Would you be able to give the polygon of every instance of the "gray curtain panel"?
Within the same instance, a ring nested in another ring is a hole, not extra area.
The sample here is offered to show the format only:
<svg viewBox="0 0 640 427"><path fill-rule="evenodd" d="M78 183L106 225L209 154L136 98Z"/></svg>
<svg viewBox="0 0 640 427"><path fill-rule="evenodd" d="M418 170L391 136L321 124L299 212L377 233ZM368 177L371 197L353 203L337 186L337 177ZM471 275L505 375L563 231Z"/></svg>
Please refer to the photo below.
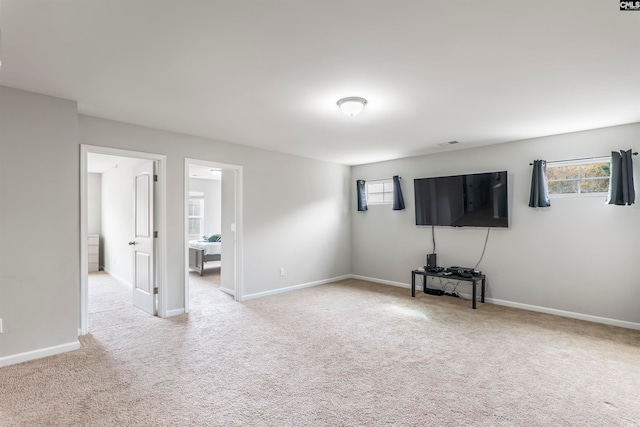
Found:
<svg viewBox="0 0 640 427"><path fill-rule="evenodd" d="M357 210L360 211L367 211L368 209L366 197L365 180L357 180L357 200L358 206Z"/></svg>
<svg viewBox="0 0 640 427"><path fill-rule="evenodd" d="M529 207L551 207L548 191L548 185L546 171L546 160L534 160L533 166Z"/></svg>
<svg viewBox="0 0 640 427"><path fill-rule="evenodd" d="M400 183L400 176L393 176L393 205L392 210L401 210L405 209L405 205L401 188Z"/></svg>
<svg viewBox="0 0 640 427"><path fill-rule="evenodd" d="M633 154L632 150L618 152L611 152L611 169L609 193L607 203L617 205L632 205L635 201L635 193L633 177L633 162L632 158Z"/></svg>

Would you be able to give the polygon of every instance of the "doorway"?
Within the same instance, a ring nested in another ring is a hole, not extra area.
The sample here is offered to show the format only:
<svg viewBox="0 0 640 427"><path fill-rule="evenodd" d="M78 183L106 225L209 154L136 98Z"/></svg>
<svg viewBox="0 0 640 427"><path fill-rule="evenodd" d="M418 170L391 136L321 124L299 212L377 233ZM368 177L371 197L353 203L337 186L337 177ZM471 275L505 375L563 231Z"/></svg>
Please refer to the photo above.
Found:
<svg viewBox="0 0 640 427"><path fill-rule="evenodd" d="M92 279L120 287L119 292L125 292L128 285L131 304L151 314L166 317L166 294L164 284L166 273L165 250L166 245L165 208L165 156L147 153L93 146L81 145L81 240L80 335L89 333L89 273L103 267L110 274L92 272ZM101 214L96 216L96 180L100 186L100 198L108 201L104 210L100 201ZM100 232L103 223L105 228Z"/></svg>
<svg viewBox="0 0 640 427"><path fill-rule="evenodd" d="M242 166L187 158L185 162L184 197L185 217L184 231L185 245L185 312L189 312L190 291L197 288L199 293L203 290L203 286L229 294L237 301L242 301L241 283L242 231Z"/></svg>

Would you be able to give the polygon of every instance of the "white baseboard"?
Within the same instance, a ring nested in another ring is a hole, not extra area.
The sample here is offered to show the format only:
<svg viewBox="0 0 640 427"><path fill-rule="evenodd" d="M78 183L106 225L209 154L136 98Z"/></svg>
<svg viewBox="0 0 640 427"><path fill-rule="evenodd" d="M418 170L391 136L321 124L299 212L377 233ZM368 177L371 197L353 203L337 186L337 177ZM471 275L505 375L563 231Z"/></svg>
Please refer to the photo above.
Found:
<svg viewBox="0 0 640 427"><path fill-rule="evenodd" d="M378 283L382 284L410 289L412 285L403 283L380 279L363 276L350 274L349 278Z"/></svg>
<svg viewBox="0 0 640 427"><path fill-rule="evenodd" d="M625 328L629 329L640 330L640 323L637 323L614 319L573 312L526 304L514 302L491 298L485 298L485 302L515 308L565 317ZM410 289L412 285L403 283L379 279L356 275L350 275L350 278ZM464 299L471 300L472 294L458 294Z"/></svg>
<svg viewBox="0 0 640 427"><path fill-rule="evenodd" d="M168 310L166 313L165 319L166 318L171 317L179 315L186 313L185 312L184 308L178 308L180 309Z"/></svg>
<svg viewBox="0 0 640 427"><path fill-rule="evenodd" d="M81 345L77 339L76 341L64 344L26 352L8 356L0 357L0 367L16 364L38 359L55 355L62 353L79 349Z"/></svg>
<svg viewBox="0 0 640 427"><path fill-rule="evenodd" d="M581 320L598 323L630 329L640 330L640 323L637 323L614 319L607 318L585 314L544 307L531 305L491 298L486 298L485 301L489 303L515 308L549 314Z"/></svg>
<svg viewBox="0 0 640 427"><path fill-rule="evenodd" d="M301 284L273 290L251 294L245 295L242 297L242 301L247 301L253 299L260 298L268 296L301 289L305 288L334 282L351 278L351 274L337 277L311 282Z"/></svg>
<svg viewBox="0 0 640 427"><path fill-rule="evenodd" d="M116 280L122 284L132 287L133 285L129 282L123 278L116 274L105 268L103 271L108 274Z"/></svg>
<svg viewBox="0 0 640 427"><path fill-rule="evenodd" d="M235 296L235 290L229 288L223 287L218 288L223 292L232 296Z"/></svg>

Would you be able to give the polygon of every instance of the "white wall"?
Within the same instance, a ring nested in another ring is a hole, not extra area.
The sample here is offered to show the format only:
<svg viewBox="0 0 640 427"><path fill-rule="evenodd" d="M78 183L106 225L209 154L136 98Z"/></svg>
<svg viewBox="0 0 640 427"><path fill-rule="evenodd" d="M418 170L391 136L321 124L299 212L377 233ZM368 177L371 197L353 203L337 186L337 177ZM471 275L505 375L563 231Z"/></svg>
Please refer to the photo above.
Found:
<svg viewBox="0 0 640 427"><path fill-rule="evenodd" d="M75 102L68 101L0 86L0 316L3 320L4 331L0 336L0 365L26 360L22 355L40 351L39 356L78 347L77 339L79 311L80 240L79 169L79 149L77 141L77 107Z"/></svg>
<svg viewBox="0 0 640 427"><path fill-rule="evenodd" d="M221 247L221 289L235 293L235 288L237 257L237 233L233 231L237 220L238 214L236 210L235 196L238 183L237 172L234 170L222 170L221 191L220 202L221 200L221 233L223 236Z"/></svg>
<svg viewBox="0 0 640 427"><path fill-rule="evenodd" d="M194 178L189 178L189 190L203 193L204 197L204 218L203 231L202 235L198 236L201 239L203 234L209 236L215 234L221 234L221 180L213 180Z"/></svg>
<svg viewBox="0 0 640 427"><path fill-rule="evenodd" d="M604 205L604 197L592 197L552 199L552 207L545 209L533 209L528 207L531 172L530 162L536 159L555 160L605 155L616 149L640 148L640 124L628 125L529 140L353 167L351 184L352 238L352 272L357 275L407 284L411 281L410 271L424 265L426 254L432 250L431 227L415 227L413 181L417 178L502 170L508 170L511 227L507 229L492 229L484 258L479 268L488 275L488 296L494 299L640 324L640 288L635 268L640 257L640 208L638 204L626 207ZM443 266L460 265L473 267L480 258L487 229L435 227L438 263ZM355 179L387 178L397 174L401 176L406 205L405 211L391 211L390 206L370 206L368 212L356 212ZM638 175L639 158L634 156L636 188L640 182ZM470 293L469 288L460 287L461 292Z"/></svg>
<svg viewBox="0 0 640 427"><path fill-rule="evenodd" d="M102 201L102 175L99 173L88 173L87 188L87 226L89 235L96 234L100 236L99 247L99 266L103 266L104 262L103 253L104 251L102 233L102 209L101 205Z"/></svg>
<svg viewBox="0 0 640 427"><path fill-rule="evenodd" d="M101 234L101 221L102 223L101 214L102 184L102 176L98 173L88 173L87 190L88 194L87 207L88 234Z"/></svg>
<svg viewBox="0 0 640 427"><path fill-rule="evenodd" d="M168 310L178 310L184 307L184 185L184 158L192 158L243 166L244 192L244 244L243 248L244 270L244 294L249 295L350 274L350 262L349 167L190 136L80 115L79 120L79 143L167 155L167 256ZM280 267L287 269L284 277L279 276Z"/></svg>

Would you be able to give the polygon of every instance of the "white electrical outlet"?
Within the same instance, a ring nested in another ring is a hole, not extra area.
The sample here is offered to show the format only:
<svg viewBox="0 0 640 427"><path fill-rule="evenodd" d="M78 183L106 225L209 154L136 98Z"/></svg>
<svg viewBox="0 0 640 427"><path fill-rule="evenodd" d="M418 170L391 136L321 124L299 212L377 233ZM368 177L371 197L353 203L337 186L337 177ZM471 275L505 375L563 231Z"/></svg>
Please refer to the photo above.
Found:
<svg viewBox="0 0 640 427"><path fill-rule="evenodd" d="M0 318L0 334L3 333L3 320L4 319Z"/></svg>
<svg viewBox="0 0 640 427"><path fill-rule="evenodd" d="M284 268L280 268L280 276L284 276L285 274L285 270Z"/></svg>

